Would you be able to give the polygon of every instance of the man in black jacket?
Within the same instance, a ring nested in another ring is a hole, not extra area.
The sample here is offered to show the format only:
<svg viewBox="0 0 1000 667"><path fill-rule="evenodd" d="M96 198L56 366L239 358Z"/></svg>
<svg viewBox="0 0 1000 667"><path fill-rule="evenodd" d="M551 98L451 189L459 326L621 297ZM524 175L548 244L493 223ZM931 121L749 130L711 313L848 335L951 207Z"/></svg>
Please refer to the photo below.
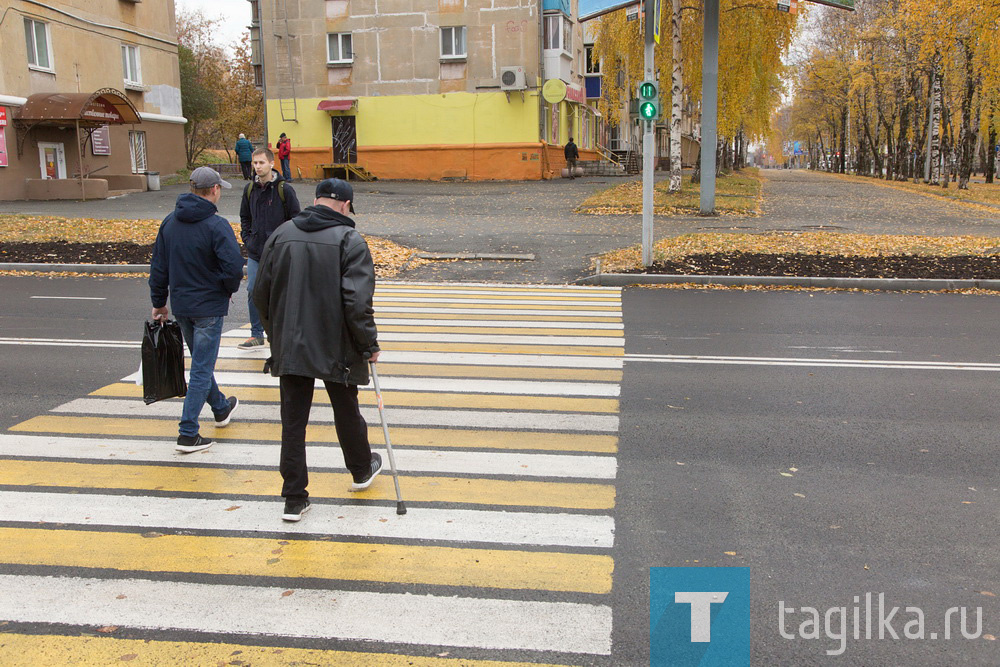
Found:
<svg viewBox="0 0 1000 667"><path fill-rule="evenodd" d="M305 436L316 378L323 380L334 410L335 427L346 465L353 477L352 492L368 488L383 466L380 455L371 452L366 424L358 406L358 385L369 384L368 361L376 362L379 356L373 302L375 283L374 263L367 245L347 213L354 213L352 187L341 179L327 179L317 184L314 204L278 228L265 243L252 296L271 344L270 373L280 378L282 442L279 470L283 478L284 520L297 522L309 507Z"/></svg>
<svg viewBox="0 0 1000 667"><path fill-rule="evenodd" d="M252 166L256 176L254 181L245 187L241 203L241 237L247 252L247 281L248 309L252 335L236 347L241 350L253 350L265 345L264 330L252 296L259 262L264 244L269 236L282 224L300 213L301 208L294 189L274 167L274 155L269 148L258 148L252 154Z"/></svg>
<svg viewBox="0 0 1000 667"><path fill-rule="evenodd" d="M564 148L564 156L567 163L568 173L570 179L574 179L579 154L577 146L574 142L573 137L569 137L569 141Z"/></svg>
<svg viewBox="0 0 1000 667"><path fill-rule="evenodd" d="M236 396L227 398L221 393L214 376L224 320L232 294L239 290L243 272L243 260L231 225L216 213L222 189L232 187L210 167L198 167L190 175L191 192L178 197L175 210L166 217L159 229L152 253L149 282L153 319L166 319L169 315L167 296L191 354L190 377L180 422L176 450L189 453L208 448L213 441L200 435L198 417L206 401L212 407L216 428L227 426L238 403Z"/></svg>

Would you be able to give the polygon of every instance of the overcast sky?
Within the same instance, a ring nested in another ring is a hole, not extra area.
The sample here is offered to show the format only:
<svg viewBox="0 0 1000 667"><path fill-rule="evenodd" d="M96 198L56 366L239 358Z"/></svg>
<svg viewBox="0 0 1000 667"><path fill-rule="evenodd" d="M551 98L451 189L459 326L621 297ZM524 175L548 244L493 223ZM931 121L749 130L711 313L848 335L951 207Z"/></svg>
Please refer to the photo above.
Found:
<svg viewBox="0 0 1000 667"><path fill-rule="evenodd" d="M250 4L245 0L176 0L176 9L178 13L184 11L201 10L207 17L219 19L219 30L215 41L228 49L233 42L238 40L250 22Z"/></svg>

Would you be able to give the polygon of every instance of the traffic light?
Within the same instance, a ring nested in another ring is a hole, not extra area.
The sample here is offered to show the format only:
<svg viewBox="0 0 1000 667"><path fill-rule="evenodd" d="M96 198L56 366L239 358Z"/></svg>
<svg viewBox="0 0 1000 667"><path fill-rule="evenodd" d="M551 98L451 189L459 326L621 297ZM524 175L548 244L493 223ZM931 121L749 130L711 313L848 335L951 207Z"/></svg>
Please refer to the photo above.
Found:
<svg viewBox="0 0 1000 667"><path fill-rule="evenodd" d="M638 91L638 107L639 117L646 121L654 122L659 119L661 112L659 89L657 82L653 81L644 81L639 84Z"/></svg>

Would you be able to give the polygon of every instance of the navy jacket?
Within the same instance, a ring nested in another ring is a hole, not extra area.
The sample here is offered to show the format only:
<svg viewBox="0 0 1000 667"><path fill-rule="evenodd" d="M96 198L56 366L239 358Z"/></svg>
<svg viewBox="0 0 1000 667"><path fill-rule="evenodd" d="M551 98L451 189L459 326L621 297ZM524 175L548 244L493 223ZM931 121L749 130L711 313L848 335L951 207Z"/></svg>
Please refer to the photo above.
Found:
<svg viewBox="0 0 1000 667"><path fill-rule="evenodd" d="M226 316L231 295L239 290L243 274L244 261L230 223L218 215L215 204L192 193L187 193L178 197L175 210L165 218L161 225L154 245L149 280L151 300L154 308L165 307L169 293L173 314L192 318Z"/></svg>
<svg viewBox="0 0 1000 667"><path fill-rule="evenodd" d="M249 197L245 195L246 187L241 192L241 206L240 210L241 230L241 237L249 258L259 262L264 244L268 237L284 222L298 215L302 211L293 187L286 181L282 187L285 195L285 201L281 202L278 183L284 180L281 174L272 169L271 180L263 186L256 175L250 187Z"/></svg>

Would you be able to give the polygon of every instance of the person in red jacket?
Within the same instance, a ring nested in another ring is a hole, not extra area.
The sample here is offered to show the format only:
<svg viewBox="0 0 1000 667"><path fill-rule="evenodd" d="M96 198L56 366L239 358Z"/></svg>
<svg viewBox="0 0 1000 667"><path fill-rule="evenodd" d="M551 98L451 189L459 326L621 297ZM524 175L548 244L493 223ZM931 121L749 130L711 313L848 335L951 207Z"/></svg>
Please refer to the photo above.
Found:
<svg viewBox="0 0 1000 667"><path fill-rule="evenodd" d="M288 181L293 181L290 169L290 162L291 144L285 133L281 133L277 145L277 155L280 161L283 178Z"/></svg>

